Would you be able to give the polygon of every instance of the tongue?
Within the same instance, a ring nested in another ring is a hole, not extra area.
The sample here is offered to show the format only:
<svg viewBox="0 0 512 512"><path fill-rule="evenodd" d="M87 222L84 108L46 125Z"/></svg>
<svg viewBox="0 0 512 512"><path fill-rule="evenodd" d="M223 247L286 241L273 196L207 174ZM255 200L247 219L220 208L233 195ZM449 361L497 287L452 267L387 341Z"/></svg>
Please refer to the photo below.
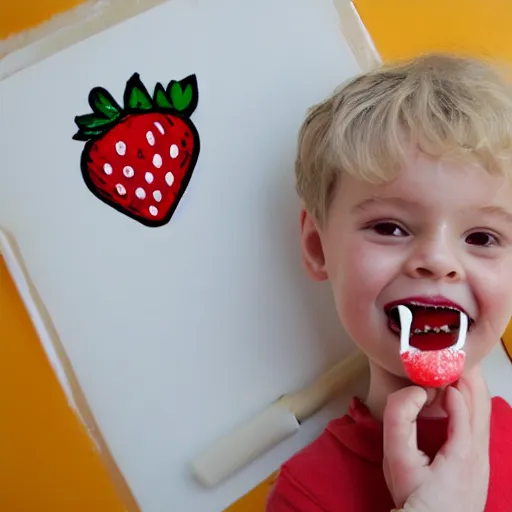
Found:
<svg viewBox="0 0 512 512"><path fill-rule="evenodd" d="M414 312L413 321L411 328L414 333L414 329L424 330L426 325L432 328L437 327L439 328L446 325L449 326L454 326L459 324L460 313L456 311L444 309L423 308L419 308Z"/></svg>
<svg viewBox="0 0 512 512"><path fill-rule="evenodd" d="M422 351L431 351L445 349L455 344L457 339L458 334L457 330L450 333L433 333L412 335L410 339L410 345Z"/></svg>

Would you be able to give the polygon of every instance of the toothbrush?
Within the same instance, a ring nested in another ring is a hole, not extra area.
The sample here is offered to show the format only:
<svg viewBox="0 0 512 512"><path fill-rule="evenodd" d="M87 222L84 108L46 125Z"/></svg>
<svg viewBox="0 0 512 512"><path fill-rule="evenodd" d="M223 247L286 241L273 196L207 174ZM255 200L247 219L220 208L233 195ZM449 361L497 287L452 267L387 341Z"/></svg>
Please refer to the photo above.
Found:
<svg viewBox="0 0 512 512"><path fill-rule="evenodd" d="M443 349L422 351L410 345L410 333L413 317L410 309L400 304L398 308L400 319L400 355L406 374L411 381L420 386L431 388L438 388L451 384L459 379L463 371L466 355L463 349L465 344L468 327L468 317L460 311L460 323L457 342L453 346Z"/></svg>

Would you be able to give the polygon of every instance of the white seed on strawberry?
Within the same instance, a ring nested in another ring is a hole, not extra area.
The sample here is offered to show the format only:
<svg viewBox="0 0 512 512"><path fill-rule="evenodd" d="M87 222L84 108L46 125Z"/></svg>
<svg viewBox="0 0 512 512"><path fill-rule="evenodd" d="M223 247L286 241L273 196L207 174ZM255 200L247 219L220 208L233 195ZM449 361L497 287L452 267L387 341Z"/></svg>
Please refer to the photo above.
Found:
<svg viewBox="0 0 512 512"><path fill-rule="evenodd" d="M138 187L135 192L136 197L142 200L144 200L146 197L146 193L144 189L140 187Z"/></svg>
<svg viewBox="0 0 512 512"><path fill-rule="evenodd" d="M153 196L156 201L159 202L162 200L162 194L159 190L155 190L153 193Z"/></svg>
<svg viewBox="0 0 512 512"><path fill-rule="evenodd" d="M105 163L103 167L105 174L110 175L112 174L113 170L112 166L108 163Z"/></svg>
<svg viewBox="0 0 512 512"><path fill-rule="evenodd" d="M119 195L123 196L126 195L126 191L125 187L121 184L116 184L116 189Z"/></svg>
<svg viewBox="0 0 512 512"><path fill-rule="evenodd" d="M174 181L174 176L171 171L167 172L165 176L165 180L168 186L172 186L172 185Z"/></svg>
<svg viewBox="0 0 512 512"><path fill-rule="evenodd" d="M145 175L145 179L148 184L152 183L154 179L154 178L153 174L150 172L146 172Z"/></svg>
<svg viewBox="0 0 512 512"><path fill-rule="evenodd" d="M146 138L148 143L150 146L154 146L156 141L155 140L154 134L150 131L149 130L146 134Z"/></svg>
<svg viewBox="0 0 512 512"><path fill-rule="evenodd" d="M170 157L174 159L179 155L179 149L177 145L176 144L172 144L170 147Z"/></svg>
<svg viewBox="0 0 512 512"><path fill-rule="evenodd" d="M123 173L125 177L130 178L131 178L134 176L135 172L132 166L125 166L123 169Z"/></svg>
<svg viewBox="0 0 512 512"><path fill-rule="evenodd" d="M155 127L157 128L162 135L165 134L165 131L161 123L157 121L158 122L154 122Z"/></svg>
<svg viewBox="0 0 512 512"><path fill-rule="evenodd" d="M162 158L159 154L155 154L153 157L153 164L156 168L160 168L162 166L163 162Z"/></svg>
<svg viewBox="0 0 512 512"><path fill-rule="evenodd" d="M124 156L126 153L126 144L122 141L118 141L115 146L117 154L121 156Z"/></svg>
<svg viewBox="0 0 512 512"><path fill-rule="evenodd" d="M150 214L154 216L157 216L158 214L158 209L154 206L150 206L149 209Z"/></svg>

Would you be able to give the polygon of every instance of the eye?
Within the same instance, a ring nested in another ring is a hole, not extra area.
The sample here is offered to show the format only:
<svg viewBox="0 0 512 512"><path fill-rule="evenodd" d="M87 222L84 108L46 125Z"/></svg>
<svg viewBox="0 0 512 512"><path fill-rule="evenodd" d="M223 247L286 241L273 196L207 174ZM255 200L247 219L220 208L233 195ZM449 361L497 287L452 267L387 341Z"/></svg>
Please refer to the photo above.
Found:
<svg viewBox="0 0 512 512"><path fill-rule="evenodd" d="M410 236L407 232L397 224L392 222L380 222L375 224L370 227L378 234L384 236L398 237L405 236Z"/></svg>
<svg viewBox="0 0 512 512"><path fill-rule="evenodd" d="M475 232L470 234L466 238L466 243L472 245L486 247L498 245L497 237L492 234L485 232Z"/></svg>

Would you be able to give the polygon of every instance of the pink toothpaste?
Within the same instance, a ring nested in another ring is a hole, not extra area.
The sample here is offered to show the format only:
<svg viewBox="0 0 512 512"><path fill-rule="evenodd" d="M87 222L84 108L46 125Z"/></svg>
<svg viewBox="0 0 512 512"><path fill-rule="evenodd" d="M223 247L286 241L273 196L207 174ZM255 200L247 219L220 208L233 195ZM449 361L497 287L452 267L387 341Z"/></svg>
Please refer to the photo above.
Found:
<svg viewBox="0 0 512 512"><path fill-rule="evenodd" d="M460 311L460 323L457 341L453 346L437 350L420 350L410 345L411 326L413 319L411 310L403 305L398 305L400 321L400 355L404 369L409 379L420 387L437 388L449 385L458 380L463 372L466 354L463 350L468 328L468 317Z"/></svg>

